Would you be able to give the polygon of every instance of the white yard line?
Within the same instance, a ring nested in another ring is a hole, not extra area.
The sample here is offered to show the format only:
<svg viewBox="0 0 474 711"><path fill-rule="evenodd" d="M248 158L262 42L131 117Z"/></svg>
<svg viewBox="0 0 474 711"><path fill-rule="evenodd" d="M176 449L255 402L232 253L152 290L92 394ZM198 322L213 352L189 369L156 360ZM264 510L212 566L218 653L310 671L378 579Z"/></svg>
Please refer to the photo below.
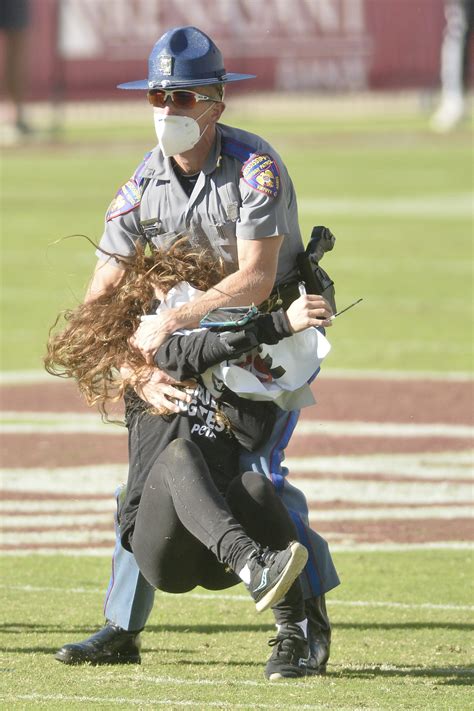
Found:
<svg viewBox="0 0 474 711"><path fill-rule="evenodd" d="M19 513L30 516L35 515L41 515L45 512L51 515L55 515L61 513L71 512L71 517L77 518L80 515L76 511L87 513L88 516L96 512L99 514L109 514L115 510L115 501L112 495L107 498L98 500L90 499L71 500L57 499L47 499L40 501L32 501L0 500L0 514L6 518L2 522L10 521L17 517Z"/></svg>
<svg viewBox="0 0 474 711"><path fill-rule="evenodd" d="M86 414L71 412L60 413L56 412L26 412L4 411L0 413L0 432L4 434L34 434L38 433L47 434L83 434L118 435L126 438L127 430L125 426L113 422L107 423L103 422L98 414Z"/></svg>
<svg viewBox="0 0 474 711"><path fill-rule="evenodd" d="M224 700L220 701L203 701L164 699L155 699L96 696L32 693L34 694L12 694L0 696L0 700L7 702L22 701L35 701L44 702L48 701L75 702L106 705L118 705L146 707L166 706L170 709L181 707L197 708L240 709L281 709L285 711L290 708L296 711L324 711L328 705L299 704L288 704L280 705L273 702L268 704L255 702L243 703L228 702ZM214 681L207 679L203 680L175 679L168 678L167 684L182 684L187 686L200 685L204 683L212 685L228 685L228 681ZM352 706L348 707L338 707L339 711L372 711L368 706L361 707ZM268 682L255 682L256 686L265 686L268 690ZM244 682L238 681L238 686ZM277 686L282 686L280 681Z"/></svg>
<svg viewBox="0 0 474 711"><path fill-rule="evenodd" d="M0 479L3 489L9 492L20 491L37 492L41 494L49 492L57 494L108 494L112 495L118 485L127 481L127 464L119 465L104 465L77 467L17 469L0 469Z"/></svg>
<svg viewBox="0 0 474 711"><path fill-rule="evenodd" d="M474 427L466 425L455 425L440 423L408 423L349 421L306 420L303 413L295 432L295 436L308 435L364 437L403 438L428 437L470 439L474 439ZM126 427L102 422L98 415L82 414L71 412L60 413L50 412L25 412L3 411L0 415L0 431L7 434L50 433L91 433L126 436L127 432Z"/></svg>
<svg viewBox="0 0 474 711"><path fill-rule="evenodd" d="M425 437L470 439L474 438L474 427L466 425L450 425L439 423L422 424L418 423L408 423L348 421L331 421L323 420L319 421L300 419L295 432L296 435L322 435L356 437L408 438Z"/></svg>
<svg viewBox="0 0 474 711"><path fill-rule="evenodd" d="M110 543L112 547L115 542L115 536L112 521L109 528L99 531L87 528L76 530L60 530L60 537L58 530L21 533L9 528L7 532L3 531L0 534L0 543L3 545L18 546L19 547L25 545L29 546L48 545L57 545L59 542L66 547L68 543L80 544L85 546L99 542L105 542ZM108 552L110 555L111 549Z"/></svg>
<svg viewBox="0 0 474 711"><path fill-rule="evenodd" d="M102 524L108 524L112 525L113 520L112 515L112 511L93 514L87 513L71 513L63 516L62 513L43 515L34 514L3 517L1 522L0 531L15 531L17 529L28 529L47 527L61 530L61 537L63 527L72 526L76 526L79 528L85 526L91 527ZM3 534L0 532L0 541Z"/></svg>
<svg viewBox="0 0 474 711"><path fill-rule="evenodd" d="M473 503L460 506L446 507L425 507L421 506L416 508L368 508L324 510L311 510L311 517L314 522L321 521L335 521L339 522L343 521L356 520L368 521L375 520L393 520L442 519L472 518L474 523Z"/></svg>
<svg viewBox="0 0 474 711"><path fill-rule="evenodd" d="M403 196L391 198L309 198L302 197L298 201L299 213L306 214L331 213L331 214L356 216L383 216L395 218L401 218L425 219L426 217L442 219L472 219L473 194L468 192L449 195Z"/></svg>
<svg viewBox="0 0 474 711"><path fill-rule="evenodd" d="M423 371L369 370L333 369L329 366L324 371L324 378L335 378L359 380L364 379L397 380L430 380L454 382L467 382L472 381L474 376L472 372L462 371L455 372L435 371ZM57 379L42 370L10 370L8 371L0 371L0 385L22 385L48 382L52 384L61 382Z"/></svg>
<svg viewBox="0 0 474 711"><path fill-rule="evenodd" d="M342 481L333 479L322 479L314 481L292 477L292 484L303 491L309 501L333 501L339 499L358 502L363 501L367 503L381 503L386 502L395 503L401 506L406 503L432 504L455 503L461 505L473 500L473 490L470 484L456 484L452 482L440 482L435 484L428 482L411 483L384 481L351 481L349 476Z"/></svg>
<svg viewBox="0 0 474 711"><path fill-rule="evenodd" d="M325 501L337 499L352 501L407 503L439 503L443 501L462 504L472 500L472 489L471 484L455 481L471 479L473 459L471 452L453 452L438 454L416 454L302 457L289 457L285 462L291 473L290 482L307 490L311 499ZM64 494L112 494L118 485L127 480L127 464L74 467L40 468L21 469L11 468L0 469L0 478L3 489L7 494L17 492L30 492ZM375 474L412 478L418 481L412 482L373 481L369 477ZM298 474L316 474L323 471L328 476L323 479L298 478ZM366 480L350 479L353 475L367 475ZM329 476L336 473L344 476L343 481ZM435 484L424 479L437 479Z"/></svg>
<svg viewBox="0 0 474 711"><path fill-rule="evenodd" d="M405 603L394 601L374 601L346 600L334 598L329 594L326 601L329 606L363 607L374 607L394 609L421 610L419 609L434 610L474 611L474 605L443 604L435 603ZM100 588L65 587L45 586L17 585L0 584L0 590L37 593L44 593L55 592L63 595L72 594L104 594L104 589ZM199 600L222 600L249 603L249 595L218 593L197 593L191 592L183 594L188 598ZM156 590L156 595L160 597L176 597L169 594Z"/></svg>
<svg viewBox="0 0 474 711"><path fill-rule="evenodd" d="M326 521L342 522L340 521L407 520L440 519L449 520L460 518L470 518L474 521L474 517L472 504L466 504L461 506L443 507L426 507L422 506L415 508L364 508L361 504L360 508L325 510L313 509L310 513L311 520L315 523L317 529L317 522ZM47 514L37 510L23 511L21 515L7 515L0 504L0 511L3 515L0 527L0 531L12 531L20 528L24 529L45 527L59 529L65 526L90 526L111 523L113 514L113 501L107 511L101 510L96 513L82 511L78 513L71 511L67 514L59 504L56 511L51 503Z"/></svg>
<svg viewBox="0 0 474 711"><path fill-rule="evenodd" d="M412 543L380 543L368 544L353 542L336 543L331 540L330 546L331 552L355 553L390 552L402 552L436 550L445 550L474 551L472 542L463 541ZM110 547L95 547L91 544L83 547L72 548L65 546L60 548L42 547L31 547L13 548L8 551L0 551L0 556L21 557L32 555L78 557L87 556L111 559L114 544L110 542Z"/></svg>
<svg viewBox="0 0 474 711"><path fill-rule="evenodd" d="M364 475L381 474L392 476L421 479L437 479L444 480L466 479L472 477L474 460L473 452L460 452L422 453L400 454L376 454L341 456L322 456L300 457L288 457L284 462L292 474L291 480L293 484L293 474L321 472L339 474L347 474L349 479L351 475L358 474Z"/></svg>

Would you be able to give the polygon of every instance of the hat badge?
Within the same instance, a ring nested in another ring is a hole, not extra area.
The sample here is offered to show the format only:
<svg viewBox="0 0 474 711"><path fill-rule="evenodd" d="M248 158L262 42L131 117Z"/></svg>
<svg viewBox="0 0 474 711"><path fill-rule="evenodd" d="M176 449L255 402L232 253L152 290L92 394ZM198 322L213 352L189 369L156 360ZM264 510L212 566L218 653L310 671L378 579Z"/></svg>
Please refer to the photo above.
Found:
<svg viewBox="0 0 474 711"><path fill-rule="evenodd" d="M172 74L173 57L166 55L161 55L159 58L159 69L162 75L169 76Z"/></svg>

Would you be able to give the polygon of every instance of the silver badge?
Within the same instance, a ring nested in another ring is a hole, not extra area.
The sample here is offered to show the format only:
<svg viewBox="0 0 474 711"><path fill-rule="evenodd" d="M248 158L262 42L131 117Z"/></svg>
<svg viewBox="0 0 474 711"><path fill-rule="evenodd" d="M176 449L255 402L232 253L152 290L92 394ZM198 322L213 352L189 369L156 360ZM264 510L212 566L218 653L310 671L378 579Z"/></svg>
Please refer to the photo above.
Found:
<svg viewBox="0 0 474 711"><path fill-rule="evenodd" d="M159 57L159 69L162 75L168 75L168 76L172 74L172 68L173 58L167 55L163 55Z"/></svg>

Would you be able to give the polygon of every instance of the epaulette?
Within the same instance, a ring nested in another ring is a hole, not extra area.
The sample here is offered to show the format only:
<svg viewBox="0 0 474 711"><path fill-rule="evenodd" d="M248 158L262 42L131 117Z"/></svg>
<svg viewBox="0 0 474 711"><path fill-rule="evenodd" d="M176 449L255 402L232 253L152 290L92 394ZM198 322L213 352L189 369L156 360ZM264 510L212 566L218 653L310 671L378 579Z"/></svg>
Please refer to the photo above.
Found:
<svg viewBox="0 0 474 711"><path fill-rule="evenodd" d="M228 137L223 137L221 144L221 152L238 160L242 163L245 163L251 156L255 154L255 148L249 145Z"/></svg>
<svg viewBox="0 0 474 711"><path fill-rule="evenodd" d="M150 150L144 157L131 178L140 186L144 178L145 167L146 167L148 160L152 153Z"/></svg>

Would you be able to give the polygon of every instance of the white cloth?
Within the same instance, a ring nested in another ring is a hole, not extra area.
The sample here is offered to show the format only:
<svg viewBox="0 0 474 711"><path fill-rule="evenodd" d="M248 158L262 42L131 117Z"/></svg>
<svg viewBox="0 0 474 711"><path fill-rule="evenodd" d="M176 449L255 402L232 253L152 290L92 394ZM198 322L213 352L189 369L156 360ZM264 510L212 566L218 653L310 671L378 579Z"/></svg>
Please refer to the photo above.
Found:
<svg viewBox="0 0 474 711"><path fill-rule="evenodd" d="M298 409L314 404L315 400L308 383L319 369L324 359L330 351L331 345L324 335L316 328L312 327L283 339L275 345L262 344L250 353L235 360L225 361L210 368L201 376L204 384L217 399L222 391L222 384L240 396L253 400L271 400L284 410ZM156 313L175 308L196 299L203 293L186 282L181 282L171 289L158 307ZM191 333L191 330L180 330L182 334Z"/></svg>
<svg viewBox="0 0 474 711"><path fill-rule="evenodd" d="M326 337L315 328L311 327L282 340L274 345L263 344L252 352L244 361L220 363L202 376L206 386L210 389L218 378L231 390L248 399L259 400L272 400L284 410L298 409L315 403L315 401L308 383L318 370L331 347Z"/></svg>

